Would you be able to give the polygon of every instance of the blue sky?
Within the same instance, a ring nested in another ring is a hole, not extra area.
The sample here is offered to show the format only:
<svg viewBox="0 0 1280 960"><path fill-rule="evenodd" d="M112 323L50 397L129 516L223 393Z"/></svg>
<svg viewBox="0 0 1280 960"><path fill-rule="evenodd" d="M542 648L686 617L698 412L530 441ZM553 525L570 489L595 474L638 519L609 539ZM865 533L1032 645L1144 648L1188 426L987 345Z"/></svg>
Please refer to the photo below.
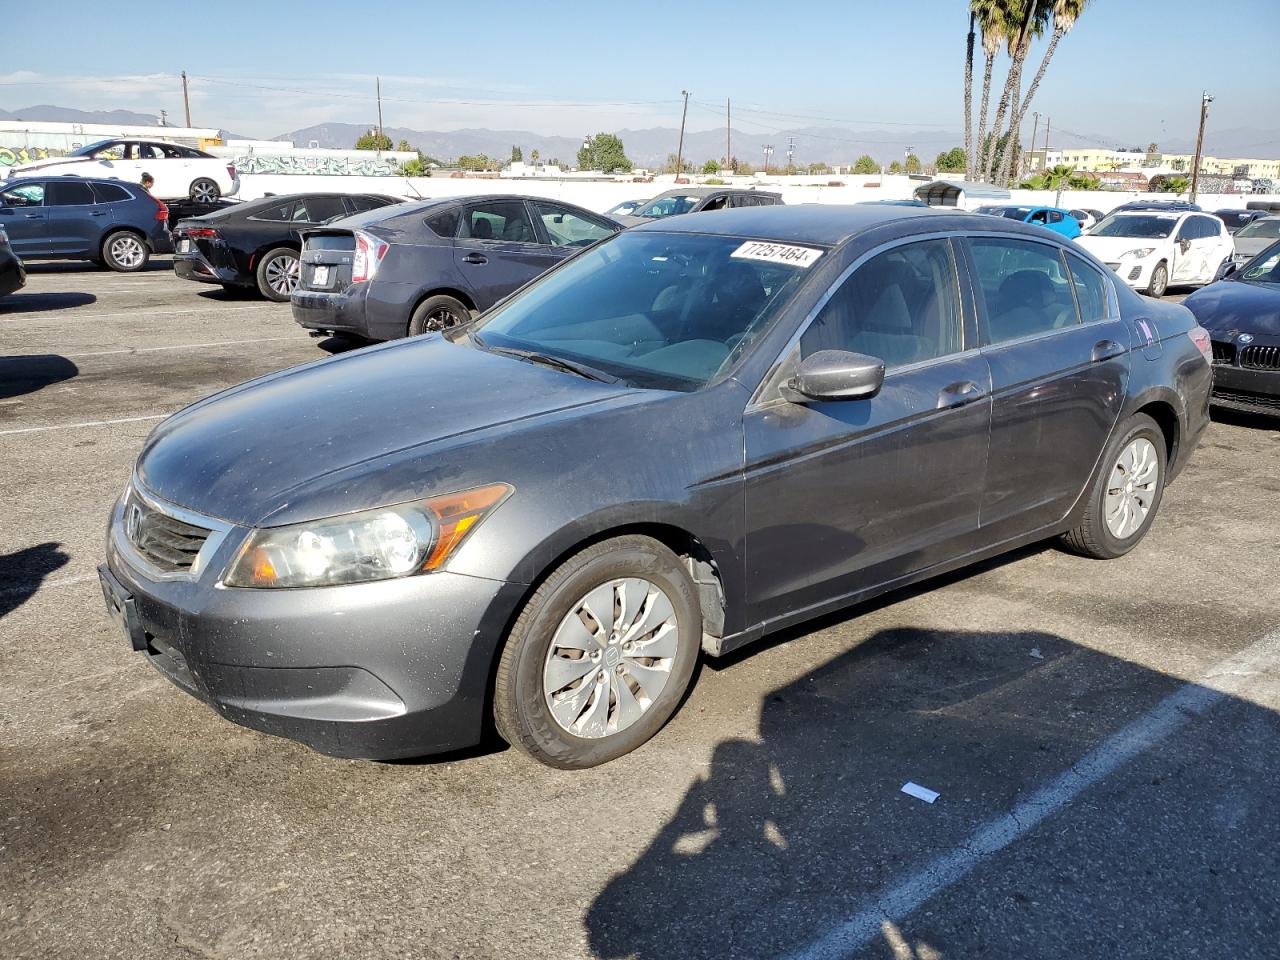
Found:
<svg viewBox="0 0 1280 960"><path fill-rule="evenodd" d="M424 129L507 128L576 136L588 131L678 125L681 88L693 92L688 124L696 130L720 126L725 96L736 103L735 126L753 132L808 125L839 125L865 129L888 123L959 132L966 4L960 0L783 4L777 2L612 4L558 2L443 4L262 2L221 6L211 33L193 33L191 4L59 1L54 9L70 28L40 46L12 39L0 69L0 107L11 110L43 101L85 109L168 110L171 121L181 119L180 70L192 74L193 122L263 137L325 120L365 123L373 121L373 75L383 75L384 124ZM1193 138L1201 89L1215 94L1207 145L1212 153L1214 131L1253 127L1261 131L1255 153L1280 156L1280 60L1265 48L1280 32L1274 0L1237 0L1228 8L1175 0L1154 5L1123 0L1096 0L1060 46L1033 108L1052 116L1054 128L1125 144Z"/></svg>

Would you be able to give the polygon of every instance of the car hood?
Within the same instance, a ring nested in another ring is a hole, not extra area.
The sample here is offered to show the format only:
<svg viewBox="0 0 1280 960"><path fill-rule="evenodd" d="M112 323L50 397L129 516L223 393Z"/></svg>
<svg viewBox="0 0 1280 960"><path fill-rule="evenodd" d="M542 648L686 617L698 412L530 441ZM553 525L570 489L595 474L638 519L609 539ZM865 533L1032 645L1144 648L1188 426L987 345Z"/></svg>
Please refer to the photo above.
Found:
<svg viewBox="0 0 1280 960"><path fill-rule="evenodd" d="M1168 242L1167 239L1147 239L1127 237L1102 237L1085 234L1079 237L1074 241L1103 261L1116 261L1125 253L1134 249L1149 247L1159 248Z"/></svg>
<svg viewBox="0 0 1280 960"><path fill-rule="evenodd" d="M346 503L351 511L389 503L375 483L355 484L359 464L376 473L377 460L414 448L424 448L420 484L413 495L447 492L436 484L455 482L459 468L431 459L429 445L507 435L555 414L639 391L589 380L509 357L447 342L439 335L394 342L272 374L200 401L164 421L148 439L135 470L145 489L172 503L234 523L258 525L289 507L294 518L309 486L324 486L323 479L340 471L352 482Z"/></svg>
<svg viewBox="0 0 1280 960"><path fill-rule="evenodd" d="M1252 258L1276 242L1274 238L1241 238L1237 237L1234 241L1235 249L1237 258Z"/></svg>
<svg viewBox="0 0 1280 960"><path fill-rule="evenodd" d="M1184 305L1192 311L1200 325L1223 338L1242 333L1280 338L1280 286L1252 283L1231 279L1214 283L1202 288L1185 299Z"/></svg>

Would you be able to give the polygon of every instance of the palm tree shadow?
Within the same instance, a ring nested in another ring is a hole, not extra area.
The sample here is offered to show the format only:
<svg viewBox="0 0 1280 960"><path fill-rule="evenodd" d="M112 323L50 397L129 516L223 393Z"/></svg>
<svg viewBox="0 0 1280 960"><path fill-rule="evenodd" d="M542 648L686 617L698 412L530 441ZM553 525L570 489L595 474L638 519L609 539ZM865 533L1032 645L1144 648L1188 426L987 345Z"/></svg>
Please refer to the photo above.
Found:
<svg viewBox="0 0 1280 960"><path fill-rule="evenodd" d="M0 554L0 620L27 601L48 576L68 563L70 558L61 548L61 543L47 542L5 554Z"/></svg>

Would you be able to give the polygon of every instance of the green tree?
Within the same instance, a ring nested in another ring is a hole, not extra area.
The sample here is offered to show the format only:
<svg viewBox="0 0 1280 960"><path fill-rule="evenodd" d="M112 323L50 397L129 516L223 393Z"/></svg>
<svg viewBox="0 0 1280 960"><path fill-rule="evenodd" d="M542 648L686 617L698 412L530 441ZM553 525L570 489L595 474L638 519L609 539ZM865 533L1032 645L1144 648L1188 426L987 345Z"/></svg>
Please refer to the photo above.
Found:
<svg viewBox="0 0 1280 960"><path fill-rule="evenodd" d="M966 108L966 180L977 180L980 173L981 157L974 151L974 143L980 152L986 139L987 116L995 57L1010 35L1011 11L1006 0L970 0L970 28L968 39L970 51L973 45L975 20L980 33L984 57L984 72L980 107L978 114L976 138L968 133L972 110L972 89L971 74L965 86ZM971 73L971 56L966 57L966 71Z"/></svg>
<svg viewBox="0 0 1280 960"><path fill-rule="evenodd" d="M807 165L806 172L810 175L822 175L831 173L830 167L827 164L820 162L814 162Z"/></svg>
<svg viewBox="0 0 1280 960"><path fill-rule="evenodd" d="M372 130L359 137L356 142L354 149L361 150L388 151L392 149L392 143L389 137L382 135L378 135L376 131Z"/></svg>
<svg viewBox="0 0 1280 960"><path fill-rule="evenodd" d="M477 155L463 155L458 158L458 166L465 171L479 172L497 169L498 165L497 161L482 153Z"/></svg>
<svg viewBox="0 0 1280 960"><path fill-rule="evenodd" d="M920 174L922 171L922 165L919 157L915 153L907 154L903 168L906 174Z"/></svg>
<svg viewBox="0 0 1280 960"><path fill-rule="evenodd" d="M398 144L396 149L400 152L410 152L413 148L411 147L406 139L401 139Z"/></svg>
<svg viewBox="0 0 1280 960"><path fill-rule="evenodd" d="M523 162L523 155L521 147L513 145L511 149L511 163Z"/></svg>
<svg viewBox="0 0 1280 960"><path fill-rule="evenodd" d="M881 172L881 168L869 154L863 154L856 160L853 170L854 174L876 174Z"/></svg>
<svg viewBox="0 0 1280 960"><path fill-rule="evenodd" d="M687 159L680 159L680 169L677 171L677 155L673 153L669 154L661 172L682 174L694 172L694 166L692 162Z"/></svg>
<svg viewBox="0 0 1280 960"><path fill-rule="evenodd" d="M903 171L901 162L895 159L895 160L891 162L886 172L892 175L900 175Z"/></svg>
<svg viewBox="0 0 1280 960"><path fill-rule="evenodd" d="M748 176L754 174L754 167L748 162L735 157L730 158L728 167L735 175Z"/></svg>
<svg viewBox="0 0 1280 960"><path fill-rule="evenodd" d="M629 172L633 167L632 162L626 157L623 143L616 135L602 132L588 139L587 143L578 151L578 167L582 170L595 170L607 173L618 171Z"/></svg>
<svg viewBox="0 0 1280 960"><path fill-rule="evenodd" d="M983 156L989 155L993 161L992 166L997 170L1003 161L1006 148L1009 146L1010 134L1007 132L998 138L989 132L983 146ZM1013 169L1018 169L1018 162L1021 156L1021 150L1015 143L1012 149L1014 165Z"/></svg>
<svg viewBox="0 0 1280 960"><path fill-rule="evenodd" d="M531 151L530 158L530 162L535 165L538 163L540 155L538 150L536 148Z"/></svg>
<svg viewBox="0 0 1280 960"><path fill-rule="evenodd" d="M407 177L417 177L428 176L429 174L421 157L417 157L405 162L401 167L400 174Z"/></svg>
<svg viewBox="0 0 1280 960"><path fill-rule="evenodd" d="M702 168L702 173L712 175L718 174L721 170L721 167L719 163L713 159L709 159L704 164Z"/></svg>
<svg viewBox="0 0 1280 960"><path fill-rule="evenodd" d="M941 172L964 172L966 168L966 152L962 147L958 146L948 151L939 153L935 161L935 168Z"/></svg>

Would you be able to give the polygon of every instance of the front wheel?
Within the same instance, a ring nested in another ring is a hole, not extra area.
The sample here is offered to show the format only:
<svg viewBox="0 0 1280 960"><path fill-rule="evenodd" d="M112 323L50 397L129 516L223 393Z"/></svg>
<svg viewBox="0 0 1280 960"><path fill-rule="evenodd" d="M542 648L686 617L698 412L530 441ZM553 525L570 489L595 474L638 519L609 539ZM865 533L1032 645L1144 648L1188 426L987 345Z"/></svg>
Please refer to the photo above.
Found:
<svg viewBox="0 0 1280 960"><path fill-rule="evenodd" d="M1162 297L1168 286L1168 271L1166 265L1161 261L1153 270L1146 292L1147 295L1153 298L1158 298Z"/></svg>
<svg viewBox="0 0 1280 960"><path fill-rule="evenodd" d="M1153 419L1144 414L1136 414L1119 428L1106 449L1088 494L1084 511L1077 525L1063 535L1063 543L1074 552L1100 559L1114 559L1132 550L1150 528L1162 499L1166 467L1166 440L1162 431Z"/></svg>
<svg viewBox="0 0 1280 960"><path fill-rule="evenodd" d="M407 332L409 336L416 336L424 333L446 330L470 319L470 313L464 304L452 297L445 295L436 295L427 298L415 309L408 325Z"/></svg>
<svg viewBox="0 0 1280 960"><path fill-rule="evenodd" d="M189 191L190 199L195 202L206 203L216 201L221 195L219 186L215 181L209 178L199 178L192 182Z"/></svg>
<svg viewBox="0 0 1280 960"><path fill-rule="evenodd" d="M259 262L256 269L256 279L259 292L268 299L277 302L287 302L298 284L300 273L300 265L298 252L290 248L277 248L268 252Z"/></svg>
<svg viewBox="0 0 1280 960"><path fill-rule="evenodd" d="M146 242L137 234L127 230L117 230L107 235L104 239L101 250L102 261L110 269L119 272L135 272L144 268L149 260L150 252Z"/></svg>
<svg viewBox="0 0 1280 960"><path fill-rule="evenodd" d="M497 671L494 710L497 729L505 740L544 764L564 769L583 769L620 757L648 741L674 713L692 678L701 642L701 614L694 583L677 555L652 538L631 535L603 541L564 561L545 581L523 607L502 651Z"/></svg>

